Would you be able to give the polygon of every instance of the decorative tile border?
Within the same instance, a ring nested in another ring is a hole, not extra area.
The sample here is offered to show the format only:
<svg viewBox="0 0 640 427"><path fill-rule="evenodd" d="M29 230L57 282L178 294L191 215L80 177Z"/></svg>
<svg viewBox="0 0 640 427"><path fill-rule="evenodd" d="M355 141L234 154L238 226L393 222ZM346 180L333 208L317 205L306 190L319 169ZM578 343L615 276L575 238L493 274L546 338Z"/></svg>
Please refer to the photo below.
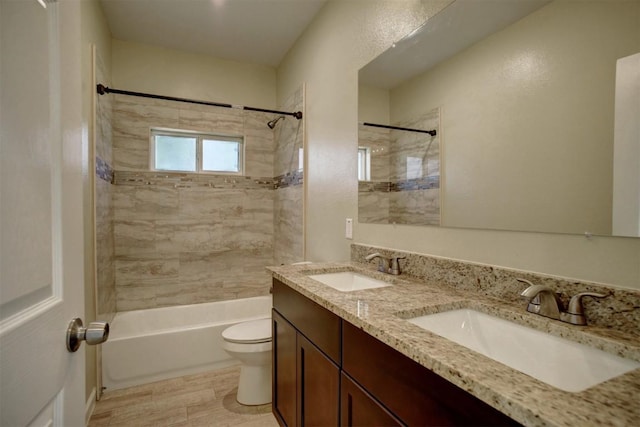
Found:
<svg viewBox="0 0 640 427"><path fill-rule="evenodd" d="M105 181L114 184L114 174L115 172L107 162L102 159L98 156L95 157L96 164L95 168L96 168L95 172L96 176Z"/></svg>
<svg viewBox="0 0 640 427"><path fill-rule="evenodd" d="M387 193L391 191L391 187L392 183L387 181L358 181L358 192L380 192Z"/></svg>
<svg viewBox="0 0 640 427"><path fill-rule="evenodd" d="M436 189L440 188L440 176L431 176L422 178L395 181L359 181L359 192L394 192L420 190L431 189Z"/></svg>
<svg viewBox="0 0 640 427"><path fill-rule="evenodd" d="M274 189L274 178L264 177L234 176L228 175L217 175L186 173L166 172L151 172L115 171L115 185L122 185L137 186L148 185L167 186L177 188L200 187L205 187L225 189Z"/></svg>
<svg viewBox="0 0 640 427"><path fill-rule="evenodd" d="M284 188L294 186L302 185L303 183L304 174L303 171L296 171L288 173L274 178L274 189Z"/></svg>
<svg viewBox="0 0 640 427"><path fill-rule="evenodd" d="M304 175L302 171L297 171L273 178L265 177L236 176L224 175L166 172L160 172L156 171L152 172L116 171L111 170L112 176L112 182L116 185L127 185L131 186L148 185L168 186L176 188L199 187L245 189L276 189L302 185Z"/></svg>
<svg viewBox="0 0 640 427"><path fill-rule="evenodd" d="M408 191L417 190L432 189L436 189L440 187L440 176L430 176L428 177L420 178L416 179L402 180L390 183L390 192Z"/></svg>

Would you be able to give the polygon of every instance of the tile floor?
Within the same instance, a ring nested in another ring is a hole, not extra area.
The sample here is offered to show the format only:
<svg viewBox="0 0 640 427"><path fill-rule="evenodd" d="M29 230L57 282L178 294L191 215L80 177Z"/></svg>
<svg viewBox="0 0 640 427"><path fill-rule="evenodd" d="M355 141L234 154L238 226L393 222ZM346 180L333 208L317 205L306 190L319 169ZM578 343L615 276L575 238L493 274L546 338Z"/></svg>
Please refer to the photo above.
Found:
<svg viewBox="0 0 640 427"><path fill-rule="evenodd" d="M177 378L119 390L107 391L97 404L88 427L119 426L133 426L138 427L149 426L194 427L204 426L229 427L233 426L244 427L277 427L278 424L271 412L271 405L251 406L240 405L235 399L240 368L236 366L220 370Z"/></svg>

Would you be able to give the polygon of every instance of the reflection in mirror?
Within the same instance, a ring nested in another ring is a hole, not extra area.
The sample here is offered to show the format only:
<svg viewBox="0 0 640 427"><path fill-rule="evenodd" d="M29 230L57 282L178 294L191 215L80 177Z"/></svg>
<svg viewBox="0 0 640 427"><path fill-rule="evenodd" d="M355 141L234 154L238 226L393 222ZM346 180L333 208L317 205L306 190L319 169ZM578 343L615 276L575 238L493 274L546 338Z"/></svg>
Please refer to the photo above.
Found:
<svg viewBox="0 0 640 427"><path fill-rule="evenodd" d="M359 218L361 222L379 223L398 223L422 225L439 225L440 221L440 155L438 134L439 110L435 109L411 122L405 122L392 126L364 123L359 125Z"/></svg>
<svg viewBox="0 0 640 427"><path fill-rule="evenodd" d="M414 136L407 148L400 131L385 131L359 125L359 150L363 165L370 156L370 176L363 172L359 188L359 218L360 222L399 223L471 228L604 235L640 236L640 119L640 58L640 2L621 0L568 1L457 0L420 28L359 71L359 121L438 130L435 138ZM523 10L512 11L511 6L526 6ZM486 26L494 17L493 29Z"/></svg>

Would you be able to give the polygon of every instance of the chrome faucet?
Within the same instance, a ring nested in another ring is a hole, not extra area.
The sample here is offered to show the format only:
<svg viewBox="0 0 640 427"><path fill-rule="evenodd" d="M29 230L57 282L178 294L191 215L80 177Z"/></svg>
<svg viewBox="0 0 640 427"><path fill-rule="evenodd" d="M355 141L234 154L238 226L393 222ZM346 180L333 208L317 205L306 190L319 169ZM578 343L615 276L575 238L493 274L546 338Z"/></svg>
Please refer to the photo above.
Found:
<svg viewBox="0 0 640 427"><path fill-rule="evenodd" d="M587 325L581 298L585 296L589 296L599 298L607 297L609 295L588 292L580 293L573 296L570 300L567 311L564 311L562 302L558 296L558 294L548 287L540 285L536 285L525 279L517 278L517 280L530 286L521 293L521 297L528 302L527 311L536 314L576 325Z"/></svg>
<svg viewBox="0 0 640 427"><path fill-rule="evenodd" d="M366 261L370 261L378 257L378 271L389 274L394 275L400 275L401 271L399 261L400 259L404 259L407 257L394 257L388 258L384 257L379 253L373 253L366 256L365 259Z"/></svg>
<svg viewBox="0 0 640 427"><path fill-rule="evenodd" d="M387 273L389 269L389 260L381 255L380 253L373 253L366 256L365 259L368 262L376 258L378 258L378 271L382 272Z"/></svg>

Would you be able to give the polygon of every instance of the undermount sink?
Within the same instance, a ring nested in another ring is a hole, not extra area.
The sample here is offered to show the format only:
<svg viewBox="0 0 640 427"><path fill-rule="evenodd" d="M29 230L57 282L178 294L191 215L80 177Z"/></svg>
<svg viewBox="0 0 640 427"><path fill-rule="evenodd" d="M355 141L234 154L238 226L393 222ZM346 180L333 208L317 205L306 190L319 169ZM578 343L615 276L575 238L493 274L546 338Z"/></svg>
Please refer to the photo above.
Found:
<svg viewBox="0 0 640 427"><path fill-rule="evenodd" d="M346 271L347 272L328 273L309 275L308 277L331 287L339 291L346 292L391 286L391 284L356 272Z"/></svg>
<svg viewBox="0 0 640 427"><path fill-rule="evenodd" d="M411 323L457 343L557 388L571 392L579 392L600 383L640 367L639 362L621 357L578 343L561 338L471 309L460 309L407 319Z"/></svg>

